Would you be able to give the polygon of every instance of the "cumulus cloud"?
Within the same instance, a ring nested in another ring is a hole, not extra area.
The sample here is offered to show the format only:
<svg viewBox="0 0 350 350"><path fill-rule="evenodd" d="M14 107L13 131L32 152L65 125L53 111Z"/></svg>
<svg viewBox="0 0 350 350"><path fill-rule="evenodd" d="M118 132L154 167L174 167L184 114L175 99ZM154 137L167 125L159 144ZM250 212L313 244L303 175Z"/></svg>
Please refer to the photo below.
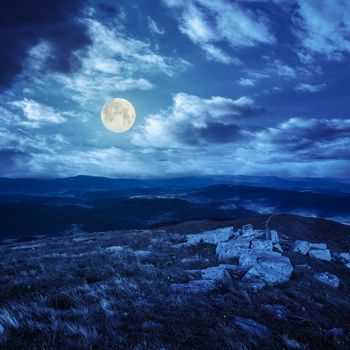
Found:
<svg viewBox="0 0 350 350"><path fill-rule="evenodd" d="M236 142L246 137L246 133L237 124L240 118L259 115L264 111L256 105L252 98L242 97L235 100L218 96L206 99L184 93L179 93L174 96L172 107L157 114L151 115L145 118L144 124L137 132L133 134L132 140L134 144L141 146L164 148L172 148L204 145L213 143L216 144L232 142Z"/></svg>
<svg viewBox="0 0 350 350"><path fill-rule="evenodd" d="M304 92L315 93L323 90L327 88L327 84L323 83L314 85L306 83L299 83L295 88L296 91Z"/></svg>
<svg viewBox="0 0 350 350"><path fill-rule="evenodd" d="M65 118L52 107L27 98L25 98L22 100L15 101L11 103L14 107L16 107L22 111L25 119L21 124L33 127L38 127L44 123L52 123L57 124L65 122L67 118Z"/></svg>
<svg viewBox="0 0 350 350"><path fill-rule="evenodd" d="M238 63L237 58L232 57L220 47L220 43L225 43L229 45L233 48L253 47L259 44L273 44L276 40L269 27L268 20L260 14L259 15L251 10L237 3L233 3L226 0L219 0L215 1L207 0L191 0L187 1L177 0L163 0L166 5L178 11L179 25L180 31L187 36L195 44L202 48L206 53L208 59L226 64L233 63Z"/></svg>
<svg viewBox="0 0 350 350"><path fill-rule="evenodd" d="M252 79L246 78L242 78L239 80L239 84L242 86L253 86L255 85L255 81Z"/></svg>
<svg viewBox="0 0 350 350"><path fill-rule="evenodd" d="M190 65L187 61L175 56L168 57L160 54L150 43L135 39L127 35L122 26L108 27L92 17L85 17L80 20L85 23L91 44L85 51L77 51L73 54L80 63L80 68L69 74L59 72L48 72L44 74L46 61L46 57L50 57L52 53L50 44L42 41L32 48L26 60L26 69L23 73L24 79L31 79L35 86L41 87L41 91L49 90L55 85L67 99L75 101L87 108L92 108L96 101L102 101L114 95L116 91L141 90L150 90L154 88L154 83L150 80L153 76L161 74L171 77L184 71Z"/></svg>
<svg viewBox="0 0 350 350"><path fill-rule="evenodd" d="M341 60L346 53L350 53L350 2L342 0L324 1L302 0L298 0L299 9L294 21L296 25L295 33L300 40L303 47L313 53L320 54L331 60Z"/></svg>
<svg viewBox="0 0 350 350"><path fill-rule="evenodd" d="M241 147L237 152L240 158L245 157L249 159L254 153L256 162L268 163L279 162L294 162L298 163L327 160L340 160L345 161L350 159L350 119L319 119L313 118L309 119L299 118L292 118L287 121L257 132L253 136L252 141L245 147Z"/></svg>

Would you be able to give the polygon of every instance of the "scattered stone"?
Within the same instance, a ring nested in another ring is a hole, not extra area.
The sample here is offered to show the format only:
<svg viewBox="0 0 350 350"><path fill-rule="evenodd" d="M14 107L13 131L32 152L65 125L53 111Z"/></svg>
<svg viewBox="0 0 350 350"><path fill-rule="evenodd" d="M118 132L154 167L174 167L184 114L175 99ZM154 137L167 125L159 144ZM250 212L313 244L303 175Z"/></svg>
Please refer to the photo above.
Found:
<svg viewBox="0 0 350 350"><path fill-rule="evenodd" d="M253 335L263 338L268 338L272 336L271 331L264 325L255 321L255 320L243 318L239 316L235 317L235 324L241 328L241 329L250 334Z"/></svg>
<svg viewBox="0 0 350 350"><path fill-rule="evenodd" d="M284 256L265 256L257 259L256 263L244 276L242 280L246 281L257 280L261 280L267 284L273 285L282 283L286 282L290 279L293 269L293 268L288 257Z"/></svg>
<svg viewBox="0 0 350 350"><path fill-rule="evenodd" d="M200 271L203 279L213 280L217 280L230 279L230 277L229 270L234 271L239 266L226 264L220 264L222 265L211 267L209 267Z"/></svg>
<svg viewBox="0 0 350 350"><path fill-rule="evenodd" d="M270 256L275 257L273 256L277 257L281 256L281 254L277 252L268 251L262 250L250 250L243 252L239 259L239 265L248 269L254 266L259 258Z"/></svg>
<svg viewBox="0 0 350 350"><path fill-rule="evenodd" d="M350 254L346 252L341 252L343 253L334 254L337 258L345 263L350 263Z"/></svg>
<svg viewBox="0 0 350 350"><path fill-rule="evenodd" d="M260 230L254 230L252 225L251 224L247 224L247 225L242 226L242 228L237 232L240 233L240 237L245 238L246 238L250 237L251 239L255 238L259 238L263 236L265 233L264 231Z"/></svg>
<svg viewBox="0 0 350 350"><path fill-rule="evenodd" d="M233 258L239 258L242 253L247 251L250 247L250 241L251 240L247 239L237 238L239 239L232 240L225 242L221 242L217 245L216 252L218 256L219 261L227 261Z"/></svg>
<svg viewBox="0 0 350 350"><path fill-rule="evenodd" d="M270 238L273 244L278 244L279 242L279 236L277 231L275 230L271 230L270 233Z"/></svg>
<svg viewBox="0 0 350 350"><path fill-rule="evenodd" d="M281 245L278 243L273 245L273 249L274 249L279 252L282 253L283 253L283 249Z"/></svg>
<svg viewBox="0 0 350 350"><path fill-rule="evenodd" d="M310 249L318 249L322 250L327 249L327 244L325 243L310 243Z"/></svg>
<svg viewBox="0 0 350 350"><path fill-rule="evenodd" d="M326 261L331 261L331 255L329 250L328 249L320 250L316 249L318 250L310 250L309 252L309 256L315 258Z"/></svg>
<svg viewBox="0 0 350 350"><path fill-rule="evenodd" d="M276 319L283 320L287 320L288 318L289 313L288 309L284 306L279 304L274 304L272 305L265 305L264 308L266 311L273 315Z"/></svg>
<svg viewBox="0 0 350 350"><path fill-rule="evenodd" d="M216 289L216 285L215 281L211 280L194 280L184 284L172 284L170 285L170 289L174 292L182 293L197 294L201 294L210 292Z"/></svg>
<svg viewBox="0 0 350 350"><path fill-rule="evenodd" d="M255 239L251 241L251 247L252 249L256 249L263 250L272 251L272 241L270 240Z"/></svg>
<svg viewBox="0 0 350 350"><path fill-rule="evenodd" d="M190 234L186 236L187 238L187 243L190 245L196 245L201 243L218 244L219 242L223 242L227 241L234 236L233 228L231 226L229 227L221 228L211 231L207 231L202 233L194 234Z"/></svg>
<svg viewBox="0 0 350 350"><path fill-rule="evenodd" d="M315 273L313 276L313 278L319 282L327 285L335 289L339 287L340 283L340 281L338 277L334 275L327 272L322 272L324 273Z"/></svg>
<svg viewBox="0 0 350 350"><path fill-rule="evenodd" d="M309 252L310 246L309 242L308 241L296 240L293 244L292 248L291 249L293 253L298 253L304 255L305 255Z"/></svg>
<svg viewBox="0 0 350 350"><path fill-rule="evenodd" d="M350 269L350 263L348 263L344 265L346 266L344 267L348 267L346 268Z"/></svg>
<svg viewBox="0 0 350 350"><path fill-rule="evenodd" d="M124 248L121 246L109 246L111 247L107 247L106 250L114 253L120 253L124 251Z"/></svg>

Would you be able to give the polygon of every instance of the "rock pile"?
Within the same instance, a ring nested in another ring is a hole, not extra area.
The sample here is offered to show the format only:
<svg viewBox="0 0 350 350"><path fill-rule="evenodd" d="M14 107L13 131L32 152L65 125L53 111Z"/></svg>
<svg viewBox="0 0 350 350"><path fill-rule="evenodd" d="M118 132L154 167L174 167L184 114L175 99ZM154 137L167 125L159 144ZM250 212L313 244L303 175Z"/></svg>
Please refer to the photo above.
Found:
<svg viewBox="0 0 350 350"><path fill-rule="evenodd" d="M208 290L214 287L213 282L216 282L230 279L233 273L242 278L240 282L243 286L255 289L260 289L267 285L273 285L283 283L289 280L292 274L293 268L288 257L282 255L283 250L279 242L278 232L274 230L268 231L255 229L249 224L244 226L236 231L231 227L222 228L217 230L204 232L199 234L191 234L187 235L187 245L193 245L204 243L217 244L216 251L218 259L222 264L201 270L202 281L191 281L185 284L172 285L171 288L177 291L189 291L192 293L196 293ZM231 264L235 260L238 264Z"/></svg>
<svg viewBox="0 0 350 350"><path fill-rule="evenodd" d="M300 240L296 240L292 246L291 251L294 253L298 253L304 255L308 255L311 257L322 260L327 261L331 261L331 255L330 251L327 247L327 244L323 243L311 243L307 241Z"/></svg>

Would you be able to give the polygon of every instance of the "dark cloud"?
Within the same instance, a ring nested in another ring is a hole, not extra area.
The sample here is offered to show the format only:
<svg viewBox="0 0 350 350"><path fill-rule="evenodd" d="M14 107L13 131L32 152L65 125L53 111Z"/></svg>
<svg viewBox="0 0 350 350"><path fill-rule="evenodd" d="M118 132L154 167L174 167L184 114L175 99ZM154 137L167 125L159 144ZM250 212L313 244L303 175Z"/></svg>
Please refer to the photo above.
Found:
<svg viewBox="0 0 350 350"><path fill-rule="evenodd" d="M72 51L85 47L90 41L84 25L76 19L84 3L84 0L62 0L58 1L38 0L4 0L1 2L0 21L0 60L1 64L0 77L0 86L5 87L9 86L13 80L16 74L20 73L23 67L23 62L29 49L41 40L45 40L49 41L53 48L53 54L47 63L48 67L55 70L66 72L72 70L78 62L73 61Z"/></svg>

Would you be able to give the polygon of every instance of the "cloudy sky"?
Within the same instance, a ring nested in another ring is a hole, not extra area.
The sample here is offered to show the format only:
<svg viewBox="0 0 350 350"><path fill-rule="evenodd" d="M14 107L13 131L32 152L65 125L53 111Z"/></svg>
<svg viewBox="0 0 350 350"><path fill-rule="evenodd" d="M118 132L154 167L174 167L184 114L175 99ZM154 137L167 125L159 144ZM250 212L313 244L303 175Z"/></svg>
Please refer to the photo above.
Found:
<svg viewBox="0 0 350 350"><path fill-rule="evenodd" d="M83 174L116 177L134 177L221 174L346 177L350 170L350 0L86 0L64 0L58 1L36 0L4 0L0 17L0 176L17 177L57 177ZM132 101L138 114L134 127L124 134L114 134L104 128L100 120L100 111L105 102L114 97L122 97Z"/></svg>

